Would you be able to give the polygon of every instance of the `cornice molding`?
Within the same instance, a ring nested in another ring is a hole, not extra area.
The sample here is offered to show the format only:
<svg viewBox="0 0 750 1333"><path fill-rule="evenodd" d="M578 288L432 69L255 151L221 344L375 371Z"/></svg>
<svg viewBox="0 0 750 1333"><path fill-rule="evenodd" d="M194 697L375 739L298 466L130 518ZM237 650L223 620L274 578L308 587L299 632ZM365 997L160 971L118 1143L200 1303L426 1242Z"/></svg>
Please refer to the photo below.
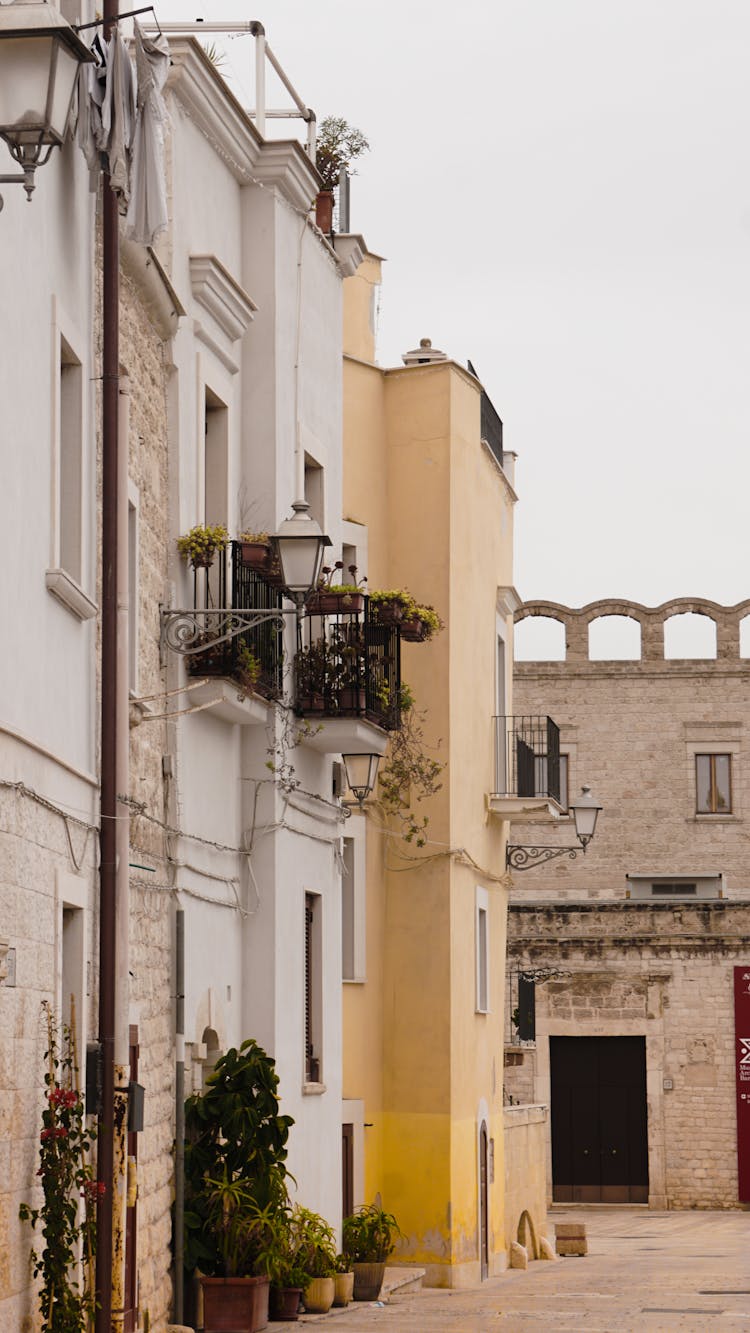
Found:
<svg viewBox="0 0 750 1333"><path fill-rule="evenodd" d="M320 180L316 169L299 143L293 140L263 141L254 173L255 179L265 186L276 188L292 207L306 213L310 211L320 185Z"/></svg>
<svg viewBox="0 0 750 1333"><path fill-rule="evenodd" d="M245 184L254 178L263 142L255 126L208 59L199 43L191 38L171 38L170 43L171 66L167 87L228 167L238 182Z"/></svg>
<svg viewBox="0 0 750 1333"><path fill-rule="evenodd" d="M237 341L247 329L257 310L255 303L215 255L191 255L189 261L191 288L194 299L209 313L219 328L231 342Z"/></svg>

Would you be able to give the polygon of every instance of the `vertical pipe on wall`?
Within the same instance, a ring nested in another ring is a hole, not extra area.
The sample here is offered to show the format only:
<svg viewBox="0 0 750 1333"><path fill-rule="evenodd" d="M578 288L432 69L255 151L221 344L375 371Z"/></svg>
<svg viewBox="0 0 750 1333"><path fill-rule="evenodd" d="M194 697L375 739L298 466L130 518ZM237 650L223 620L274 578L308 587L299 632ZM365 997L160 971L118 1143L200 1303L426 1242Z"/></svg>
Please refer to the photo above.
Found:
<svg viewBox="0 0 750 1333"><path fill-rule="evenodd" d="M116 938L116 865L117 765L116 758L117 698L118 398L119 358L119 224L118 201L105 174L102 193L102 324L103 346L102 379L102 538L101 631L101 723L99 985L99 1035L102 1057L102 1101L98 1125L97 1178L103 1189L97 1200L96 1308L95 1333L111 1333L114 1122ZM104 0L104 35L109 38L118 14L119 0Z"/></svg>
<svg viewBox="0 0 750 1333"><path fill-rule="evenodd" d="M175 1106L175 1192L174 1237L175 1270L174 1287L174 1322L179 1325L183 1323L184 1279L184 1058L185 1039L184 1032L184 964L185 958L184 925L184 910L177 909L175 921L175 969L176 991L175 1025L176 1033Z"/></svg>
<svg viewBox="0 0 750 1333"><path fill-rule="evenodd" d="M115 946L116 950L114 1050L115 1067L113 1173L113 1245L112 1328L120 1328L124 1320L126 1244L128 1092L130 1076L129 1003L129 808L117 803L116 838ZM117 568L117 673L116 696L116 796L129 793L129 577L128 502L130 382L122 371L118 383L118 413L117 506L118 528Z"/></svg>

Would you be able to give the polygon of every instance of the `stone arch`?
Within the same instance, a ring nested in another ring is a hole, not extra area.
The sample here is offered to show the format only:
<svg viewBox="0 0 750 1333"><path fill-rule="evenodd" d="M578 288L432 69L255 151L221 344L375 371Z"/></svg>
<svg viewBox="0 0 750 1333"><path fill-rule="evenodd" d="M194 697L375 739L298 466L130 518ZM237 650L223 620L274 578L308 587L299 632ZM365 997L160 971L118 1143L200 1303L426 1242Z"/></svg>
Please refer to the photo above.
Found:
<svg viewBox="0 0 750 1333"><path fill-rule="evenodd" d="M715 617L702 608L675 611L665 617L663 622L664 632L664 659L692 659L711 660L716 658L718 653L718 629Z"/></svg>
<svg viewBox="0 0 750 1333"><path fill-rule="evenodd" d="M565 622L563 616L550 610L535 610L533 604L522 607L516 615L514 633L514 661L564 661L566 657L567 639Z"/></svg>
<svg viewBox="0 0 750 1333"><path fill-rule="evenodd" d="M524 1246L533 1259L538 1259L540 1255L539 1244L533 1220L528 1210L523 1210L519 1219L516 1236L517 1242Z"/></svg>
<svg viewBox="0 0 750 1333"><path fill-rule="evenodd" d="M617 610L595 615L588 622L588 656L590 661L632 661L641 659L642 623L640 617L627 610Z"/></svg>

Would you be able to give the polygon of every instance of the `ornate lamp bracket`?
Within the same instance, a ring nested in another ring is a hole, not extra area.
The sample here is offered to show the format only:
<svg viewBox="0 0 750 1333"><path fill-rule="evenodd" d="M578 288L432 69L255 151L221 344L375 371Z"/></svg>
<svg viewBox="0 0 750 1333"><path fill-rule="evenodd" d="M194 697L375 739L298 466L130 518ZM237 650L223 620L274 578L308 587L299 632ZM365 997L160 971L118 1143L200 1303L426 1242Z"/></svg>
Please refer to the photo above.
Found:
<svg viewBox="0 0 750 1333"><path fill-rule="evenodd" d="M184 656L188 656L232 639L263 624L276 621L281 626L285 616L296 614L296 608L249 611L225 608L193 609L170 609L162 607L160 611L161 634L160 638L161 646Z"/></svg>
<svg viewBox="0 0 750 1333"><path fill-rule="evenodd" d="M515 870L525 870L562 856L566 856L570 859L575 859L580 850L586 851L586 846L581 847L558 847L534 845L527 846L508 844L506 848L506 867Z"/></svg>

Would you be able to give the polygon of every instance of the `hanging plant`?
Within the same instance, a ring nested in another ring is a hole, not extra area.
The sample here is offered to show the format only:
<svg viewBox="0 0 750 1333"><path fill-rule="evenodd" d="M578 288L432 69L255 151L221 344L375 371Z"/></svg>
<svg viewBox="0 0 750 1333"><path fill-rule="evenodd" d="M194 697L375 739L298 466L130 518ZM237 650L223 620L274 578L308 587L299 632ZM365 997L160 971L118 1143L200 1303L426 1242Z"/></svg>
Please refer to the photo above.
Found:
<svg viewBox="0 0 750 1333"><path fill-rule="evenodd" d="M178 538L177 544L180 555L187 559L194 568L209 568L213 563L216 551L225 549L229 539L225 525L200 525L195 526L187 533Z"/></svg>
<svg viewBox="0 0 750 1333"><path fill-rule="evenodd" d="M59 1050L55 1023L49 1003L44 1003L48 1033L47 1072L44 1079L47 1090L40 1135L40 1165L38 1171L44 1198L38 1209L23 1203L19 1209L19 1218L40 1229L44 1242L41 1253L33 1252L33 1275L40 1278L39 1304L44 1328L59 1333L82 1333L91 1327L95 1309L94 1286L94 1260L96 1248L96 1199L106 1186L96 1180L88 1156L96 1132L86 1125L84 1105L77 1083L74 1029L63 1026L62 1046ZM83 1246L82 1276L78 1278L81 1242Z"/></svg>
<svg viewBox="0 0 750 1333"><path fill-rule="evenodd" d="M416 711L410 689L402 683L400 700L401 714L401 727L392 733L388 761L378 777L381 802L386 811L400 819L404 840L421 848L426 842L425 832L430 818L425 815L419 817L412 808L414 804L436 794L441 788L440 776L445 765L428 755L423 726L425 713Z"/></svg>

